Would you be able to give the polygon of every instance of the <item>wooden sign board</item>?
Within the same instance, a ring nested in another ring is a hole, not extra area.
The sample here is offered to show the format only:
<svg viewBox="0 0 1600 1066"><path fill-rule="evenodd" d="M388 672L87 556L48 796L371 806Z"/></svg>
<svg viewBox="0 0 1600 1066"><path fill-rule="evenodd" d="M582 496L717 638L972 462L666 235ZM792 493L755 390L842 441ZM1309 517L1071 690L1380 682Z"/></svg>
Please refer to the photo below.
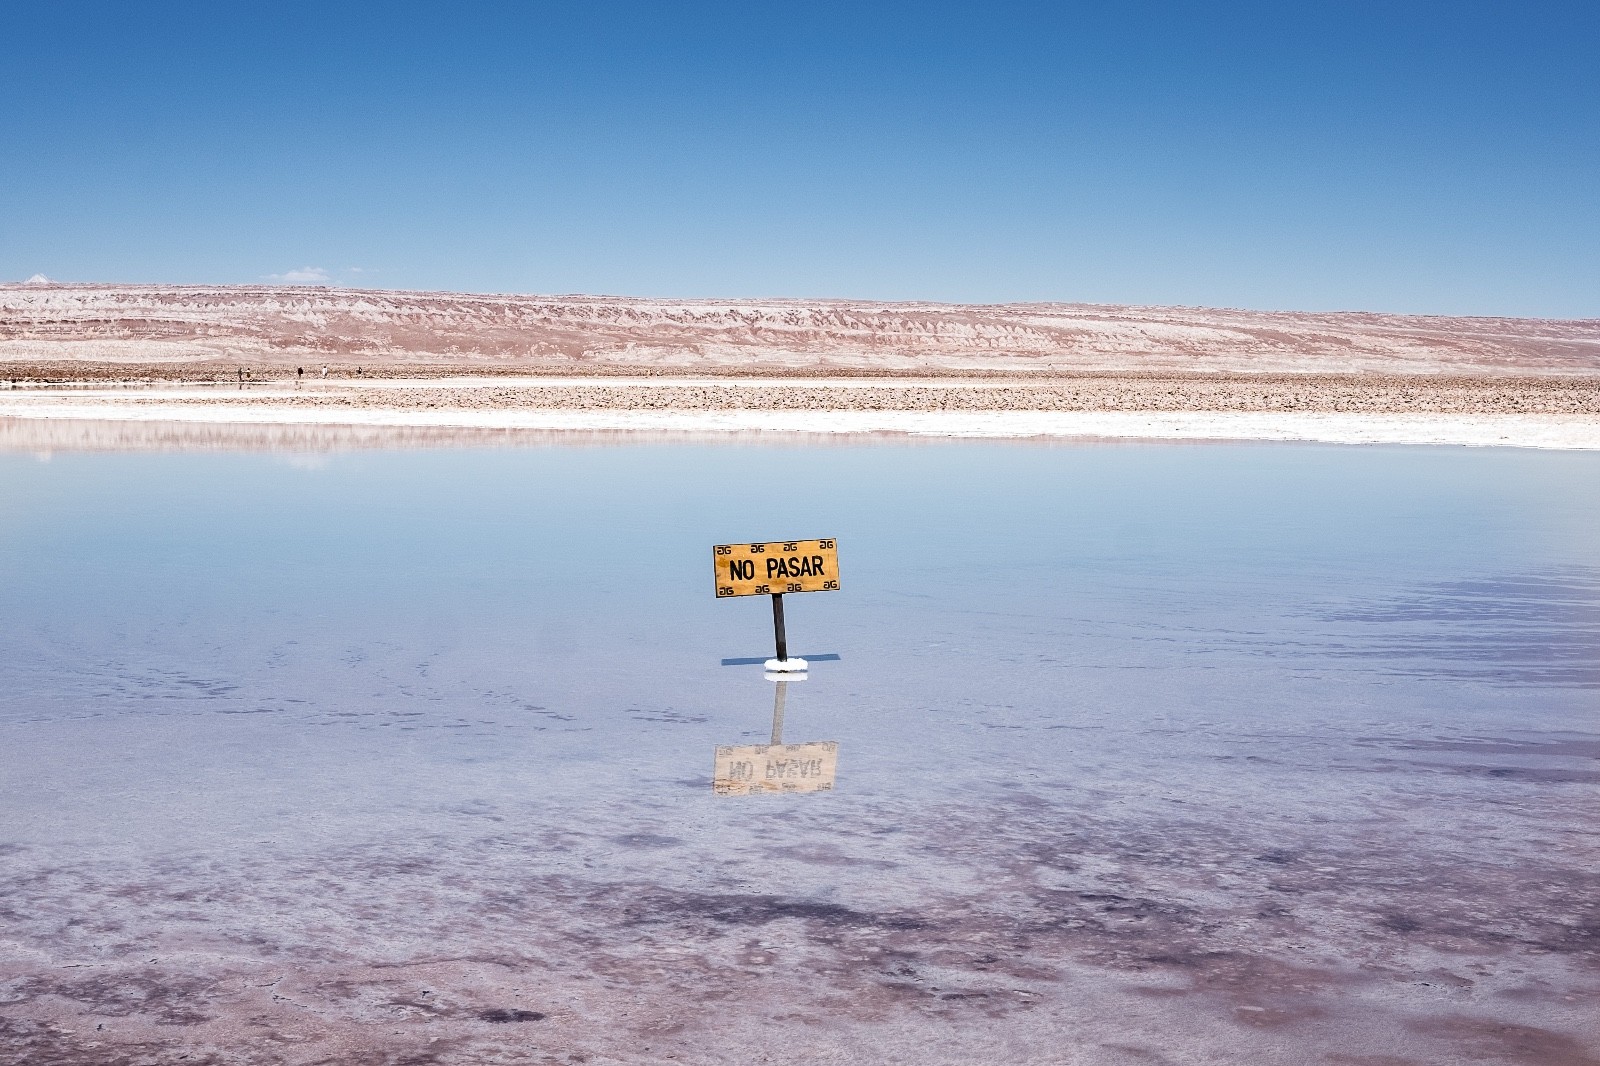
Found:
<svg viewBox="0 0 1600 1066"><path fill-rule="evenodd" d="M716 597L728 597L838 590L840 586L836 541L830 538L809 540L723 545L714 546Z"/></svg>
<svg viewBox="0 0 1600 1066"><path fill-rule="evenodd" d="M743 795L755 793L802 792L831 791L834 786L837 764L837 741L822 741L799 744L736 746L718 746L715 750L713 789L717 795Z"/></svg>

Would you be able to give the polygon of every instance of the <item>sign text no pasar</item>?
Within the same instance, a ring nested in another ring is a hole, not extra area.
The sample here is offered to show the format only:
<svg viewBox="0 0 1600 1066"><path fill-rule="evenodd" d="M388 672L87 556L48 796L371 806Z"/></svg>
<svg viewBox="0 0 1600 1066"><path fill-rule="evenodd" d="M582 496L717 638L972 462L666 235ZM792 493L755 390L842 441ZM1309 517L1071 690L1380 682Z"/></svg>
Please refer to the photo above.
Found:
<svg viewBox="0 0 1600 1066"><path fill-rule="evenodd" d="M760 595L836 590L840 587L836 541L830 538L809 540L723 545L714 546L716 597Z"/></svg>

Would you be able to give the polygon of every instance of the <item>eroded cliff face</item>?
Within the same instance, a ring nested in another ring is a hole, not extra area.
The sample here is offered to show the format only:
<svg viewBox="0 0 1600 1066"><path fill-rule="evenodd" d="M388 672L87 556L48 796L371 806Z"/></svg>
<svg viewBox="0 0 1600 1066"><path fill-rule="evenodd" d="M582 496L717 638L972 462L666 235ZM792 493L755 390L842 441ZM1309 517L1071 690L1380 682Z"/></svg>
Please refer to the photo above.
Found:
<svg viewBox="0 0 1600 1066"><path fill-rule="evenodd" d="M656 300L613 297L478 295L297 287L27 285L0 286L0 361L112 363L251 361L283 364L323 360L578 372L630 368L672 372L1161 372L1502 374L1600 374L1600 320L1581 321L1035 304L978 306L793 300Z"/></svg>

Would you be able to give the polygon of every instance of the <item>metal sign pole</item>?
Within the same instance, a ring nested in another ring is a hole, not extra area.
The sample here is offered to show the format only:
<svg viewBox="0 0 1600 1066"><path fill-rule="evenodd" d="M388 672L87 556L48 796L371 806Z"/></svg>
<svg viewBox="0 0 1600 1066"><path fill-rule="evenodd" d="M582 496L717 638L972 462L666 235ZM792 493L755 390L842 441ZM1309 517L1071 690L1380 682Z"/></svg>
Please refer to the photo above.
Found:
<svg viewBox="0 0 1600 1066"><path fill-rule="evenodd" d="M784 613L781 593L772 595L777 660L784 663L788 658L787 651Z"/></svg>

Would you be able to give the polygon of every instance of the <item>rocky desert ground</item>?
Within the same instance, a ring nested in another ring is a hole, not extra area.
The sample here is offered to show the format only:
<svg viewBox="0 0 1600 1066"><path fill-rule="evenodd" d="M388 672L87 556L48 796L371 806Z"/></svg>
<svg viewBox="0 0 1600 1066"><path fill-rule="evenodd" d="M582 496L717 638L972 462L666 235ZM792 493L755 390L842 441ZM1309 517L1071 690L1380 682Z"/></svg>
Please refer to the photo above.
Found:
<svg viewBox="0 0 1600 1066"><path fill-rule="evenodd" d="M584 296L471 295L304 287L47 285L0 286L0 362L9 372L105 375L113 367L166 378L220 372L243 364L279 369L327 362L373 374L461 372L832 374L911 373L1366 373L1448 375L1600 375L1600 320L1575 321L1044 304L973 306L828 300L671 300Z"/></svg>
<svg viewBox="0 0 1600 1066"><path fill-rule="evenodd" d="M1486 443L1600 443L1600 320L1548 320L1055 304L955 305L824 300L675 300L585 296L472 295L284 286L121 286L52 284L0 285L0 417L443 426L477 429L858 432L1017 436L1164 436Z"/></svg>

